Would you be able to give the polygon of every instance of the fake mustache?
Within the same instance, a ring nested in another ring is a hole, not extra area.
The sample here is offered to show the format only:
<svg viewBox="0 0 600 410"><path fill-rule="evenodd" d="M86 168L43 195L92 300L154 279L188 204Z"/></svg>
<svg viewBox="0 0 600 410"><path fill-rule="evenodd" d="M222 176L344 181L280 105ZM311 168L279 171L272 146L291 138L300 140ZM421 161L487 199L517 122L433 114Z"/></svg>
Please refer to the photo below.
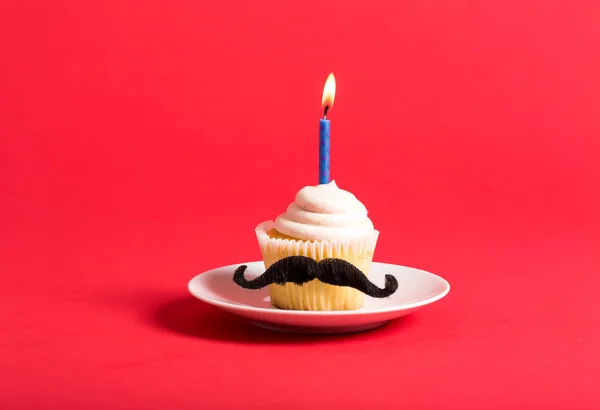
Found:
<svg viewBox="0 0 600 410"><path fill-rule="evenodd" d="M352 287L371 297L380 298L387 297L393 294L398 288L398 283L395 277L389 274L385 274L385 287L382 289L373 284L358 268L345 260L330 258L318 262L308 257L302 256L290 256L274 263L261 276L248 281L244 276L247 265L242 265L236 269L233 278L234 282L243 288L253 290L262 288L273 283L281 285L290 282L300 285L316 279L330 285Z"/></svg>

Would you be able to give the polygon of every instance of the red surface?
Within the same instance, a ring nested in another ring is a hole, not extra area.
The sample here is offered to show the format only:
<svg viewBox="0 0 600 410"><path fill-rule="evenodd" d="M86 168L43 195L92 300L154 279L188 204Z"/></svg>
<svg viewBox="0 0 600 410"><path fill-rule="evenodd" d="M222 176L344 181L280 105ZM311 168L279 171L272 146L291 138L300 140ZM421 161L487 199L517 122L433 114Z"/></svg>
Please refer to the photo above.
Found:
<svg viewBox="0 0 600 410"><path fill-rule="evenodd" d="M599 408L600 284L600 7L598 1L435 1L321 2L75 1L44 2L7 0L0 5L0 272L0 408L5 409L120 409L275 408L416 409ZM252 228L282 211L300 187L317 182L317 136L322 86L329 71L336 73L338 88L332 119L332 177L366 203L381 235L375 259L423 268L441 274L453 285L449 296L434 306L373 332L344 337L300 337L268 333L215 310L186 295L187 280L212 267L260 258Z"/></svg>

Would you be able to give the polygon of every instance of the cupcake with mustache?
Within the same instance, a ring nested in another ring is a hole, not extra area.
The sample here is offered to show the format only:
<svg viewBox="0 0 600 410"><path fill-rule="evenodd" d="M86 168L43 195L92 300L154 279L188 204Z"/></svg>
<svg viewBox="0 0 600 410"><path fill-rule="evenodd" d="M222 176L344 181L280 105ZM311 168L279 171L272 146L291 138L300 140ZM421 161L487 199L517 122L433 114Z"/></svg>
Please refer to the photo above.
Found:
<svg viewBox="0 0 600 410"><path fill-rule="evenodd" d="M264 262L267 270L275 263L292 256L300 256L309 258L318 262L328 259L347 261L360 274L368 275L379 233L367 215L367 208L351 193L341 189L333 181L327 184L303 187L297 194L293 203L274 221L263 222L255 229ZM269 284L271 303L278 308L291 310L354 310L363 307L365 294L356 287L344 286L346 280L320 280L308 266L308 273L313 272L311 277L302 281L281 281ZM335 277L336 268L342 265L338 262L333 267ZM295 260L302 262L302 257ZM364 276L361 281L366 282Z"/></svg>

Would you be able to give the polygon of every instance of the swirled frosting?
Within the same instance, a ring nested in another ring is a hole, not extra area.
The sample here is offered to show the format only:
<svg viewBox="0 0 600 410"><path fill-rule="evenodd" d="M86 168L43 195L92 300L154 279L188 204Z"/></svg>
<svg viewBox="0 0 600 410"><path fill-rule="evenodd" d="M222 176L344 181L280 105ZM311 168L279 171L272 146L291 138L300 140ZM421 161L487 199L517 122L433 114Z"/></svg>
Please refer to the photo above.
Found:
<svg viewBox="0 0 600 410"><path fill-rule="evenodd" d="M339 240L352 239L370 234L375 229L372 222L368 217L366 208L351 192L340 189L333 180L328 184L304 187L297 194L293 203L287 207L287 211L275 219L275 229L282 234L298 239L307 240Z"/></svg>

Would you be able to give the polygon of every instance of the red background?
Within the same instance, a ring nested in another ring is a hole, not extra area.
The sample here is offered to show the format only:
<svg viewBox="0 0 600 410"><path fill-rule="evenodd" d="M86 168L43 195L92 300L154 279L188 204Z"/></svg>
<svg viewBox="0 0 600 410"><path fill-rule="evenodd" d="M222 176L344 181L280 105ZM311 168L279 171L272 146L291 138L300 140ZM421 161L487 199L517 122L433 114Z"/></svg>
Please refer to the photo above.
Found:
<svg viewBox="0 0 600 410"><path fill-rule="evenodd" d="M597 390L600 336L599 270L600 228L600 4L596 1L306 1L298 2L75 0L54 2L6 0L0 6L0 268L0 406L4 409L53 409L322 408L501 409L539 405L549 408L590 409L600 407ZM381 234L375 259L427 269L448 278L453 290L440 303L376 331L344 337L304 337L269 333L209 307L187 295L186 282L200 271L227 264L260 259L252 228L283 211L301 186L318 183L317 137L322 87L329 71L336 73L338 88L332 119L332 177L366 203Z"/></svg>

